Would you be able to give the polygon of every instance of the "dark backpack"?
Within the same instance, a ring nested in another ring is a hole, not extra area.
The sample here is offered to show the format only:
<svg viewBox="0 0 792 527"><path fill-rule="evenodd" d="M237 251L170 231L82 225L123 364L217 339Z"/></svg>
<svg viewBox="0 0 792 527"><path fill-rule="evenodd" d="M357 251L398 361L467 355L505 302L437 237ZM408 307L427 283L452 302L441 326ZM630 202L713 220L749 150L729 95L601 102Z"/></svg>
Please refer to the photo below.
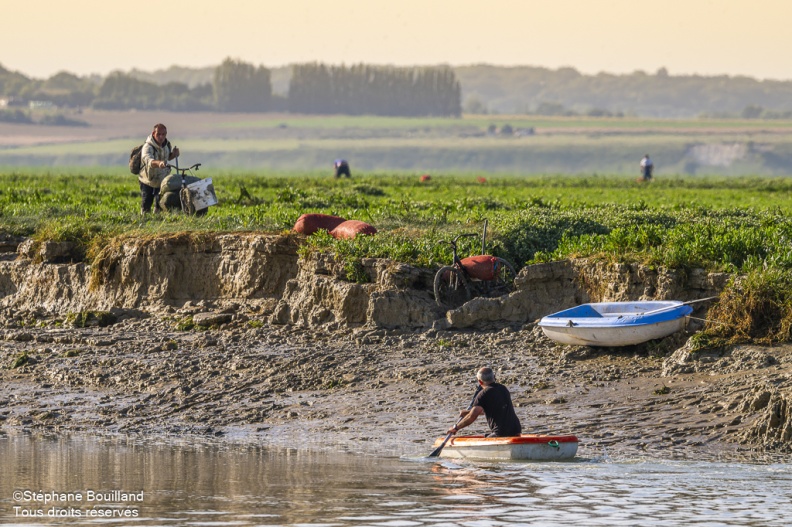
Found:
<svg viewBox="0 0 792 527"><path fill-rule="evenodd" d="M142 144L133 148L130 154L129 161L129 168L131 173L136 175L140 173L141 168L142 156L142 149L144 145Z"/></svg>
<svg viewBox="0 0 792 527"><path fill-rule="evenodd" d="M134 147L131 151L129 159L129 169L132 174L138 175L141 169L142 165L142 149L145 145L145 143L138 146ZM171 150L171 146L169 140L166 145L170 153Z"/></svg>

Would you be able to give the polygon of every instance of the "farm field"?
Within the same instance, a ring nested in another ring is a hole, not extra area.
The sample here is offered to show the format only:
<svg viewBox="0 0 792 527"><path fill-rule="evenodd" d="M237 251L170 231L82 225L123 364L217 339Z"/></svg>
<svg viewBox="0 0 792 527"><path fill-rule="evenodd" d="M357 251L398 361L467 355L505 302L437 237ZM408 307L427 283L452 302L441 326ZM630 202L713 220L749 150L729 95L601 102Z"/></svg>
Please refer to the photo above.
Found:
<svg viewBox="0 0 792 527"><path fill-rule="evenodd" d="M532 176L522 177L437 174L424 183L417 175L389 173L358 174L351 179L337 179L316 173L267 173L202 169L196 175L212 178L220 204L212 208L206 217L196 218L174 214L140 217L138 184L134 176L109 174L98 168L75 168L58 172L45 168L27 168L0 172L0 232L61 238L71 229L81 232L80 238L119 233L138 228L141 232L262 230L275 233L290 229L301 213L318 212L358 219L374 224L381 231L408 238L431 240L446 233L477 227L487 218L495 241L504 234L507 225L530 217L563 222L616 222L605 229L640 229L646 226L639 216L673 218L675 223L699 223L715 217L751 218L760 223L770 216L784 218L792 212L792 179L745 177L667 177L644 184L624 176ZM521 265L535 256L534 251L509 255ZM545 251L556 248L539 244L537 248Z"/></svg>
<svg viewBox="0 0 792 527"><path fill-rule="evenodd" d="M397 118L366 116L310 116L287 114L176 113L148 112L101 112L89 111L67 115L71 120L84 122L85 126L52 126L0 123L0 166L102 166L122 172L129 149L143 140L155 122L167 123L172 139L184 153L182 161L229 170L242 169L290 171L328 170L334 158L347 158L355 171L447 172L473 174L533 175L538 174L636 174L638 161L647 151L656 161L656 175L788 175L792 164L792 121L775 120L661 119L469 115L459 119L437 118ZM514 134L501 133L510 127Z"/></svg>

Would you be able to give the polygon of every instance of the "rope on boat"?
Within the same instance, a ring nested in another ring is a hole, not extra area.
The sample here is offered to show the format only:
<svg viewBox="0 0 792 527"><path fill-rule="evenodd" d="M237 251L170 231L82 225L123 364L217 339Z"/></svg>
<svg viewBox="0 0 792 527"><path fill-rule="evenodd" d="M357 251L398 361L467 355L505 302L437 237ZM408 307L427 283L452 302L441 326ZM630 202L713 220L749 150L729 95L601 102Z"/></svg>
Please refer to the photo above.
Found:
<svg viewBox="0 0 792 527"><path fill-rule="evenodd" d="M696 320L704 322L709 322L714 324L718 324L732 327L736 327L736 325L726 323L714 320L707 319L689 316L687 317L690 319Z"/></svg>
<svg viewBox="0 0 792 527"><path fill-rule="evenodd" d="M561 448L560 447L559 442L556 440L549 440L547 444L551 447L557 449Z"/></svg>

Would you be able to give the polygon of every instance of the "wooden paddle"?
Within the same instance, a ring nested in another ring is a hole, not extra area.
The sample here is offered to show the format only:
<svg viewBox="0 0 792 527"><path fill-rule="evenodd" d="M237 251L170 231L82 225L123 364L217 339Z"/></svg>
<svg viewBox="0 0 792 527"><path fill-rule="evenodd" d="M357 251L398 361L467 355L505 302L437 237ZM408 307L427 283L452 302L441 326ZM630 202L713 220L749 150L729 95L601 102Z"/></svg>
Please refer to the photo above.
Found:
<svg viewBox="0 0 792 527"><path fill-rule="evenodd" d="M449 440L452 435L451 433L448 433L441 445L434 450L428 457L438 457L446 444ZM481 385L479 385L476 390L472 399L467 409L469 411L472 407L477 395L482 389ZM456 424L459 424L465 416L461 416L457 421Z"/></svg>
<svg viewBox="0 0 792 527"><path fill-rule="evenodd" d="M682 305L687 305L717 299L720 297L716 296L712 296L714 297L709 297L701 299L684 302L665 307L642 313L639 315L649 315L676 308Z"/></svg>

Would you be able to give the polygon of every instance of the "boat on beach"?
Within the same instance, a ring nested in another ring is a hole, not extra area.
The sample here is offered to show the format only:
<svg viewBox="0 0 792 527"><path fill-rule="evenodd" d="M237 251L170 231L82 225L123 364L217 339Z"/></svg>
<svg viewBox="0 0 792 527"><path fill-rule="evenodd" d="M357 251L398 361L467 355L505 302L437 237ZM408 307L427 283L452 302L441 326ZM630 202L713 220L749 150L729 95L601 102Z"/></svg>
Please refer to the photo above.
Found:
<svg viewBox="0 0 792 527"><path fill-rule="evenodd" d="M550 435L522 434L522 436L489 438L481 435L473 436L460 436L451 438L440 453L441 457L453 459L505 460L524 460L545 461L568 460L574 458L577 452L578 440L576 436L570 435L556 436ZM445 438L438 438L433 446L437 447L441 445Z"/></svg>
<svg viewBox="0 0 792 527"><path fill-rule="evenodd" d="M693 310L689 302L673 301L635 301L631 302L608 302L584 304L543 317L538 323L546 336L562 344L601 347L613 347L633 345L668 336L685 328L689 316Z"/></svg>

